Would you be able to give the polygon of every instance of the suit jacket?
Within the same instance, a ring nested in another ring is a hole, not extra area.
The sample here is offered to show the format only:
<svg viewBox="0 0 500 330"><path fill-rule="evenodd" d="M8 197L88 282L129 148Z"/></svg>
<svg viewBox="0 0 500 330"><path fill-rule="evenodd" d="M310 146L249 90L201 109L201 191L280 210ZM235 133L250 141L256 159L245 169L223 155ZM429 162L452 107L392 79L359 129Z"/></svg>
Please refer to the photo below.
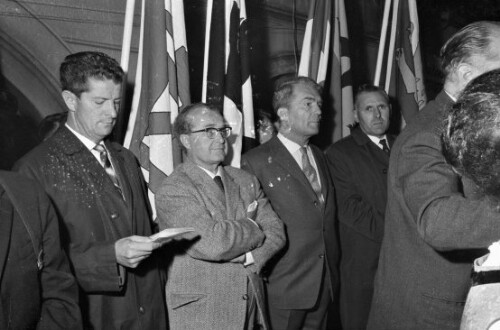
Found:
<svg viewBox="0 0 500 330"><path fill-rule="evenodd" d="M74 272L81 290L80 305L85 326L100 329L136 328L153 329L166 329L166 320L162 287L156 258L152 256L146 259L134 270L117 265L114 244L118 239L132 235L148 236L152 234L149 207L145 186L137 161L131 153L117 144L105 143L122 187L125 201L115 187L111 179L90 151L66 127L62 127L49 139L34 149L19 161L16 166L23 173L33 178L42 185L54 204L62 225L61 230L62 243L68 254Z"/></svg>
<svg viewBox="0 0 500 330"><path fill-rule="evenodd" d="M262 281L256 274L261 272L269 259L285 245L283 225L272 209L264 195L256 178L241 170L228 166L221 168L221 176L225 190L224 194L209 175L191 161L187 161L176 168L174 172L168 177L155 197L160 228L193 227L196 231L187 235L169 246L172 250L173 259L169 267L166 290L170 329L244 329L248 298L247 286L251 284L251 289L257 302L260 318L264 323L264 328L268 329L265 313L265 305ZM245 268L241 263L232 263L231 260L248 252L252 253L255 263ZM258 225L247 219L247 207L254 201L258 201L258 208L254 220Z"/></svg>
<svg viewBox="0 0 500 330"><path fill-rule="evenodd" d="M78 288L75 280L70 270L68 260L60 245L58 223L53 207L42 189L37 186L35 182L22 177L18 174L0 171L0 329L75 329L82 329L80 310L78 306ZM39 269L37 260L43 260L43 267Z"/></svg>
<svg viewBox="0 0 500 330"><path fill-rule="evenodd" d="M287 309L311 309L318 299L324 271L327 266L332 288L336 288L338 281L338 262L339 254L336 223L336 214L334 190L323 153L316 147L311 145L312 150L318 169L322 187L322 192L325 202L321 203L318 199L308 180L297 163L287 149L277 137L273 137L270 141L256 148L251 150L242 157L242 168L256 175L260 182L275 211L284 223L287 236L287 245L273 262L267 282L267 290L269 302L278 308Z"/></svg>
<svg viewBox="0 0 500 330"><path fill-rule="evenodd" d="M336 191L339 225L339 234L341 249L340 274L340 308L343 329L362 329L366 328L373 292L373 282L377 268L384 227L384 217L387 198L387 173L389 162L389 155L373 143L367 135L358 126L351 131L351 135L337 142L327 149L326 156ZM390 147L394 141L394 136L386 135Z"/></svg>
<svg viewBox="0 0 500 330"><path fill-rule="evenodd" d="M447 107L452 101L443 91L418 114L416 118L397 139L391 152L388 183L388 202L386 211L384 236L375 284L374 296L367 329L458 329L467 293L470 286L471 265L474 259L484 254L484 248L500 237L500 216L486 199L472 199L464 197L463 183L442 156L440 129Z"/></svg>

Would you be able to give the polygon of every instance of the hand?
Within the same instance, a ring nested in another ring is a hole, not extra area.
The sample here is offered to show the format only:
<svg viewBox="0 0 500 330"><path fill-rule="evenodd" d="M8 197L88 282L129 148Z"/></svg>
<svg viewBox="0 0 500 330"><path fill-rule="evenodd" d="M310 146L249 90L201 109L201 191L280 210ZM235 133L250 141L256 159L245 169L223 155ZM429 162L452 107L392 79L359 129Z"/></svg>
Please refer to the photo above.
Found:
<svg viewBox="0 0 500 330"><path fill-rule="evenodd" d="M152 253L152 251L161 246L162 244L155 242L148 237L138 236L129 236L121 239L115 242L115 253L118 264L127 267L131 268L135 268L145 259Z"/></svg>

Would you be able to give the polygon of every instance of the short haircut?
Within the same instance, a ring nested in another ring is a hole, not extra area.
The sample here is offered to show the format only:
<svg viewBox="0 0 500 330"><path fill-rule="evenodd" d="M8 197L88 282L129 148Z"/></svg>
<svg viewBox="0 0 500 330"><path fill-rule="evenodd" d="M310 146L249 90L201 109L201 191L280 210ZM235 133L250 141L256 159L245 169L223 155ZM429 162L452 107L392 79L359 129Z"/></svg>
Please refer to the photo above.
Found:
<svg viewBox="0 0 500 330"><path fill-rule="evenodd" d="M175 120L173 125L173 129L174 137L180 140L180 135L190 133L194 124L188 118L191 113L200 108L204 108L210 111L216 112L222 116L221 111L214 105L203 103L195 103L187 106L179 113Z"/></svg>
<svg viewBox="0 0 500 330"><path fill-rule="evenodd" d="M390 100L388 95L384 89L378 86L376 86L372 84L363 84L359 86L359 87L354 98L354 102L355 108L358 101L359 96L363 93L367 93L376 92L381 94L385 99L388 105L389 103L390 105Z"/></svg>
<svg viewBox="0 0 500 330"><path fill-rule="evenodd" d="M460 63L469 63L470 59L475 56L481 56L493 61L498 58L498 50L492 49L491 44L494 36L497 36L500 31L500 22L488 21L480 21L467 25L451 37L444 45L441 49L441 68L445 77L455 70Z"/></svg>
<svg viewBox="0 0 500 330"><path fill-rule="evenodd" d="M123 82L124 73L118 62L106 54L100 52L86 51L68 55L61 64L60 69L60 82L63 91L66 90L71 92L80 98L81 93L88 91L88 79L92 78L100 80L113 80L114 83L119 84Z"/></svg>
<svg viewBox="0 0 500 330"><path fill-rule="evenodd" d="M447 161L461 174L472 179L484 194L500 200L500 68L485 73L472 80L463 91L455 104L451 106L448 117L444 122L442 135L443 153Z"/></svg>
<svg viewBox="0 0 500 330"><path fill-rule="evenodd" d="M279 108L288 108L289 106L290 99L294 91L294 86L299 85L303 85L308 86L314 89L321 95L322 93L322 87L309 77L299 76L301 77L294 77L293 79L286 81L278 86L274 93L272 103L273 109L276 114Z"/></svg>

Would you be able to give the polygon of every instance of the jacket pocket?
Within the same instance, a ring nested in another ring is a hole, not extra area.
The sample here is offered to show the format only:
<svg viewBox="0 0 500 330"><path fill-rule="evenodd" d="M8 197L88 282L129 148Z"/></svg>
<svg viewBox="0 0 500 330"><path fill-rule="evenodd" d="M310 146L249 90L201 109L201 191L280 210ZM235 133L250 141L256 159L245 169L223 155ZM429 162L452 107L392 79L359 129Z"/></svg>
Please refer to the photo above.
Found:
<svg viewBox="0 0 500 330"><path fill-rule="evenodd" d="M171 294L171 305L173 310L174 310L181 307L195 302L204 300L207 296L204 294L177 294L173 293L175 294Z"/></svg>

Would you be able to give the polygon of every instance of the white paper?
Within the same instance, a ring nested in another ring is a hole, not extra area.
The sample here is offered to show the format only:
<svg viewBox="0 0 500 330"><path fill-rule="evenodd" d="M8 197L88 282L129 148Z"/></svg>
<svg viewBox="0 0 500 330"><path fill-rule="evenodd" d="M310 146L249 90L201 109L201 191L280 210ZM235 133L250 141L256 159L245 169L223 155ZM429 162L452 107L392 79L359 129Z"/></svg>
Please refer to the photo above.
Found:
<svg viewBox="0 0 500 330"><path fill-rule="evenodd" d="M165 240L169 240L177 236L190 232L194 231L194 228L188 227L185 227L181 228L168 228L161 231L149 237L153 240L157 242L161 242Z"/></svg>

